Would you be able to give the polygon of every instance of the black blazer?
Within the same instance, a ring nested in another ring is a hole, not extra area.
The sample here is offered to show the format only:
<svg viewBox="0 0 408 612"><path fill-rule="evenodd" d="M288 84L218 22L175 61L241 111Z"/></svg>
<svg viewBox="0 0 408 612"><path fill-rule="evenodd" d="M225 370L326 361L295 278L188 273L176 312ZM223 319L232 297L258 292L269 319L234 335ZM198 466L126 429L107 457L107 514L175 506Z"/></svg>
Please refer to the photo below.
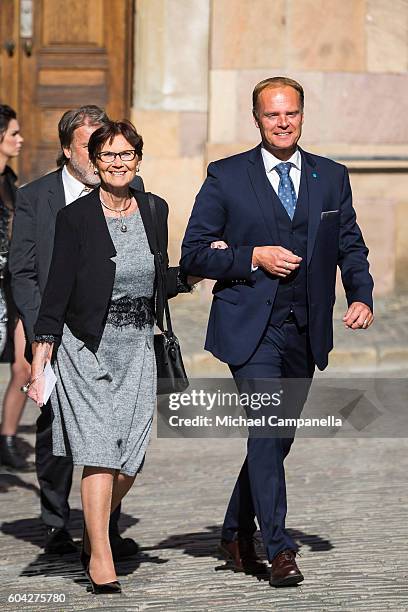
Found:
<svg viewBox="0 0 408 612"><path fill-rule="evenodd" d="M17 180L17 176L14 172L11 167L6 165L4 171L5 181L7 184L10 190L12 198L13 206L14 209L14 204L16 196L17 189L16 184Z"/></svg>
<svg viewBox="0 0 408 612"><path fill-rule="evenodd" d="M61 338L65 322L76 337L83 341L90 350L96 352L101 339L112 293L115 275L115 263L111 259L116 253L99 199L99 189L96 189L87 196L83 197L58 212L56 224L54 246L50 270L39 313L34 329L36 335L52 335ZM168 235L167 230L168 206L166 201L154 195L158 222L157 235L164 266L167 271L167 288L156 282L154 292L156 321L159 327L163 327L164 290L166 289L168 298L177 295L178 268L169 268L167 252ZM130 188L138 203L141 216L151 250L155 250L155 231L147 194ZM156 268L156 280L158 276Z"/></svg>
<svg viewBox="0 0 408 612"><path fill-rule="evenodd" d="M10 216L14 213L17 189L16 185L17 177L13 170L8 166L6 165L3 173L5 188L9 190L11 202L11 206L10 210L2 199L0 193L0 213L1 217L0 222L0 240L3 248L7 248L9 240L9 236L8 236Z"/></svg>
<svg viewBox="0 0 408 612"><path fill-rule="evenodd" d="M58 211L66 206L61 168L37 179L19 188L17 192L9 259L9 267L12 277L11 283L14 300L23 323L28 344L32 344L34 337L34 325L37 319L41 302L41 297L44 291L48 276L53 248L56 218ZM142 191L144 190L143 181L137 175L131 185Z"/></svg>
<svg viewBox="0 0 408 612"><path fill-rule="evenodd" d="M3 276L1 283L4 293L7 310L7 329L6 342L3 350L0 356L0 363L13 363L15 359L14 340L14 333L17 314L16 309L11 292L11 276L7 264L3 271ZM10 192L12 209L8 211L4 202L0 199L0 214L2 217L0 225L0 238L3 248L7 248L8 240L9 220L15 208L15 202L17 190L16 183L17 177L13 170L7 165L4 171L4 180Z"/></svg>

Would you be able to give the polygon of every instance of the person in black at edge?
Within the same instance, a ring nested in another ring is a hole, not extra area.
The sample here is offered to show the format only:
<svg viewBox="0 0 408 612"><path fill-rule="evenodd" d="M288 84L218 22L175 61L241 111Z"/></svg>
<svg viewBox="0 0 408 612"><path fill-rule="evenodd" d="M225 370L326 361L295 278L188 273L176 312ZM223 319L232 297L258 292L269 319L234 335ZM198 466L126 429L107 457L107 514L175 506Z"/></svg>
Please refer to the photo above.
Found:
<svg viewBox="0 0 408 612"><path fill-rule="evenodd" d="M16 432L27 400L20 390L30 372L29 364L24 357L25 337L22 323L18 316L17 311L11 295L10 274L8 270L8 255L17 189L16 185L17 177L8 164L9 160L19 155L23 142L16 113L10 106L1 104L0 109L0 280L2 291L0 302L0 363L11 363L11 376L4 395L0 434L0 463L4 466L18 470L30 470L30 465L21 455L16 444Z"/></svg>

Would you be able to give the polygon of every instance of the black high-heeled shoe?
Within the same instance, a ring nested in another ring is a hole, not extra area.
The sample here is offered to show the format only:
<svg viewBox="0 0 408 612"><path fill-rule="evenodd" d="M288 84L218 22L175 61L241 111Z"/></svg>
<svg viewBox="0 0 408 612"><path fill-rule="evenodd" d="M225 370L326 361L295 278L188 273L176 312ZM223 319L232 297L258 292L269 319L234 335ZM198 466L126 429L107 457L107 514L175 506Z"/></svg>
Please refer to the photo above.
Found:
<svg viewBox="0 0 408 612"><path fill-rule="evenodd" d="M119 594L122 592L121 585L118 581L114 581L106 583L100 584L95 583L90 575L89 566L85 572L85 573L91 584L93 594L97 595L102 594Z"/></svg>

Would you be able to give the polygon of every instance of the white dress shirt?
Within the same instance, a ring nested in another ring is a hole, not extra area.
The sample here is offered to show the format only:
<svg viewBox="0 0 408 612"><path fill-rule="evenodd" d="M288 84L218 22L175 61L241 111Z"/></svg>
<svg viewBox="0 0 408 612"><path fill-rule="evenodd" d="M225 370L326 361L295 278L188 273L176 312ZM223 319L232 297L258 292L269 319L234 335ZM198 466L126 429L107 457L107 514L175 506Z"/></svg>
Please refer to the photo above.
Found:
<svg viewBox="0 0 408 612"><path fill-rule="evenodd" d="M81 197L90 193L91 189L87 187L80 181L70 174L70 173L67 169L66 165L64 165L62 171L62 178L65 196L65 200L66 206Z"/></svg>
<svg viewBox="0 0 408 612"><path fill-rule="evenodd" d="M275 167L283 161L276 157L262 146L261 151L267 177L271 184L276 194L278 195L278 190L280 177ZM295 153L286 161L292 164L289 174L292 180L297 197L299 192L301 173L301 155L299 149L296 149Z"/></svg>

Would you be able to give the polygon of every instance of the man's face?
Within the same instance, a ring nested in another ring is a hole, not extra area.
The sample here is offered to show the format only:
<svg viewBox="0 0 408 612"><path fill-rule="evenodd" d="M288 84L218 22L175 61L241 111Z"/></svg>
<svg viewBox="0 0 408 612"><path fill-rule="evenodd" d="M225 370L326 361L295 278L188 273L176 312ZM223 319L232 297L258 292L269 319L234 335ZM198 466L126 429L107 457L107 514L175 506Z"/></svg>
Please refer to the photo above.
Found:
<svg viewBox="0 0 408 612"><path fill-rule="evenodd" d="M65 155L69 160L67 163L67 168L72 175L84 184L91 186L95 186L99 184L100 180L98 176L94 174L94 169L90 162L88 152L88 144L90 137L95 130L102 126L99 125L90 125L86 124L74 130L72 141L69 148L63 149Z"/></svg>
<svg viewBox="0 0 408 612"><path fill-rule="evenodd" d="M287 86L280 87L268 87L259 93L256 112L254 119L256 125L260 131L263 143L266 149L280 159L285 160L289 159L295 150L298 141L301 135L304 116L300 106L300 98L298 93L293 87Z"/></svg>

